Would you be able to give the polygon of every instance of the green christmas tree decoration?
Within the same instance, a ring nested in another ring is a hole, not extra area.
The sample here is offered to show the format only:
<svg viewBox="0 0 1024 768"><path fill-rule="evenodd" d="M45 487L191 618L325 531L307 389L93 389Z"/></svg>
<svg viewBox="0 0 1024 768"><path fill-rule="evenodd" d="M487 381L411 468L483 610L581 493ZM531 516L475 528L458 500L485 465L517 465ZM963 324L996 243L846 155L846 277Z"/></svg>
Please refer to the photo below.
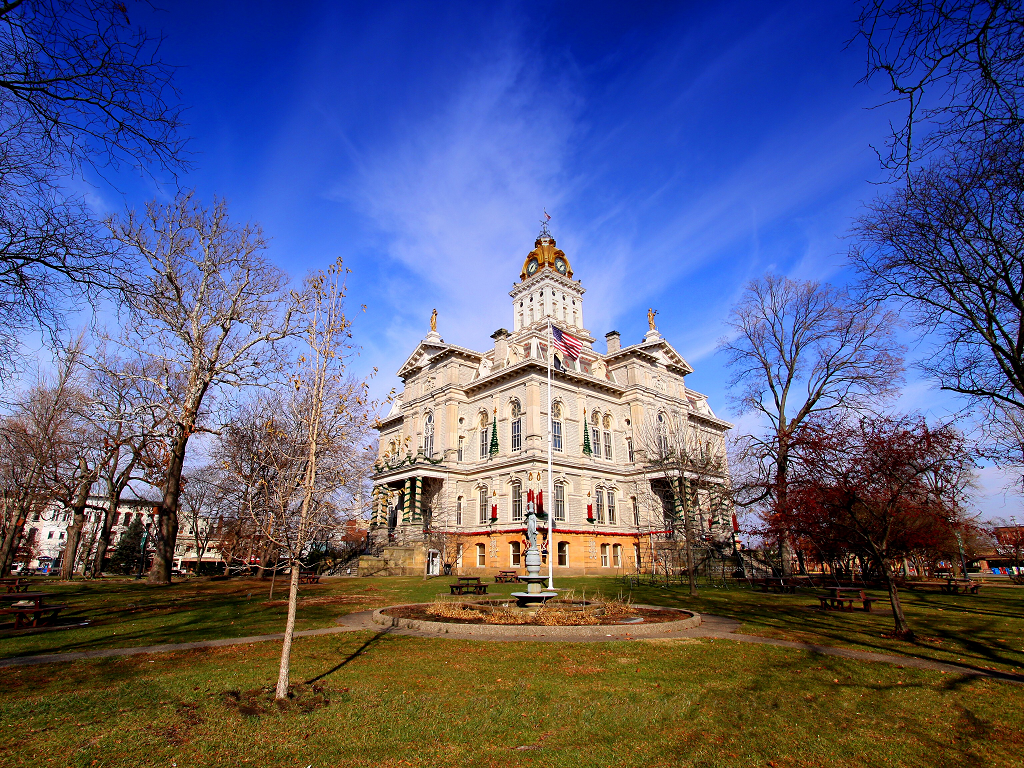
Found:
<svg viewBox="0 0 1024 768"><path fill-rule="evenodd" d="M492 431L489 452L491 456L497 455L499 451L498 434L497 430L496 413L492 422Z"/></svg>
<svg viewBox="0 0 1024 768"><path fill-rule="evenodd" d="M585 456L592 456L592 449L589 435L590 431L586 421L586 413L584 410L583 428L584 438L582 451Z"/></svg>

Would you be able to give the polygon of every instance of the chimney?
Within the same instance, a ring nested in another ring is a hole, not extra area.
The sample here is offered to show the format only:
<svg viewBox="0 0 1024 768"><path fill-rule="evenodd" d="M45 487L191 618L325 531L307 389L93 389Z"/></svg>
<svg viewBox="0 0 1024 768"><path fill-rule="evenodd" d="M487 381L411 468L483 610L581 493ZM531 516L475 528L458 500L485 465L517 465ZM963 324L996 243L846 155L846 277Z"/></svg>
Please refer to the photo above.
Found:
<svg viewBox="0 0 1024 768"><path fill-rule="evenodd" d="M495 340L494 367L496 369L504 366L508 353L508 341L509 333L507 329L501 328L491 335L491 338Z"/></svg>
<svg viewBox="0 0 1024 768"><path fill-rule="evenodd" d="M616 331L611 331L606 334L607 348L607 354L610 355L617 352L621 349L620 333Z"/></svg>

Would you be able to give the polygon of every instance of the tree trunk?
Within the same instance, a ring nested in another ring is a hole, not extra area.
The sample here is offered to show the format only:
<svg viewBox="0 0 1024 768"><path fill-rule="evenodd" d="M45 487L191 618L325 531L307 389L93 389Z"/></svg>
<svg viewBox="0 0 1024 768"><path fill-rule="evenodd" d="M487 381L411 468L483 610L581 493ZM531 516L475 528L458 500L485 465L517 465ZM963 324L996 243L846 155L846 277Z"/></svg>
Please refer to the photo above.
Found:
<svg viewBox="0 0 1024 768"><path fill-rule="evenodd" d="M887 586L894 620L894 635L899 638L904 640L911 641L915 639L915 634L909 627L903 611L896 583L889 568L883 563L879 565Z"/></svg>
<svg viewBox="0 0 1024 768"><path fill-rule="evenodd" d="M93 578L100 578L102 574L102 569L111 538L113 523L113 517L119 505L121 491L112 487L108 497L108 507L104 511L103 519L97 539L96 549L92 563L91 571Z"/></svg>
<svg viewBox="0 0 1024 768"><path fill-rule="evenodd" d="M72 521L67 530L67 541L61 567L60 580L65 581L73 580L75 567L79 552L79 548L85 521L85 511L88 500L88 495L93 483L93 478L88 470L84 459L79 459L79 469L82 475L72 506Z"/></svg>
<svg viewBox="0 0 1024 768"><path fill-rule="evenodd" d="M15 555L20 544L26 522L28 518L28 512L23 509L19 509L12 525L8 528L0 550L0 576L7 576L12 568Z"/></svg>
<svg viewBox="0 0 1024 768"><path fill-rule="evenodd" d="M273 545L272 541L269 537L260 560L260 564L258 569L257 578L261 579L265 577L265 571L266 571Z"/></svg>
<svg viewBox="0 0 1024 768"><path fill-rule="evenodd" d="M684 542L689 590L689 596L694 597L699 597L694 570L692 543L692 530L689 499L688 484L685 478L680 478L678 482L682 501L682 507L684 526Z"/></svg>
<svg viewBox="0 0 1024 768"><path fill-rule="evenodd" d="M300 566L294 556L291 560L291 574L289 590L287 621L284 636L278 679L275 694L275 698L279 700L287 698L288 692L290 672L290 656L296 618Z"/></svg>
<svg viewBox="0 0 1024 768"><path fill-rule="evenodd" d="M158 585L167 585L171 583L171 572L179 526L178 513L182 473L188 439L188 430L183 428L170 455L162 500L157 510L157 530L158 534L154 543L154 560L148 578L148 583Z"/></svg>

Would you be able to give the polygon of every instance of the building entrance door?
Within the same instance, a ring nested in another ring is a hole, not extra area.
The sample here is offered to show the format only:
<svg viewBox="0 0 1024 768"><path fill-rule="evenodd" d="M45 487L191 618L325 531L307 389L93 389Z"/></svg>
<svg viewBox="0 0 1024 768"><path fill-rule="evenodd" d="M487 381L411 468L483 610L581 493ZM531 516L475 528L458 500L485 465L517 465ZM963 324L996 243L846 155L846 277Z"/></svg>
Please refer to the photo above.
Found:
<svg viewBox="0 0 1024 768"><path fill-rule="evenodd" d="M427 557L427 575L434 576L440 575L440 552L436 550L428 550Z"/></svg>

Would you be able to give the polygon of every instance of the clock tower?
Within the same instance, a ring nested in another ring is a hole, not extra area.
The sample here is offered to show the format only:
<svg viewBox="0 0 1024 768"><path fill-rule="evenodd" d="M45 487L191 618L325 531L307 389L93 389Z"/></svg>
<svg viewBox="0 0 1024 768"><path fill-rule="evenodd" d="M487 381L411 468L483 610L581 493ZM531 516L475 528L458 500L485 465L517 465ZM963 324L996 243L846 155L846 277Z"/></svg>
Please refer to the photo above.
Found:
<svg viewBox="0 0 1024 768"><path fill-rule="evenodd" d="M569 261L564 252L556 247L556 242L545 223L532 251L528 254L524 262L519 281L510 293L513 301L514 331L519 332L533 328L545 329L549 320L561 328L568 330L575 335L589 335L584 328L582 298L584 291L579 281L572 279L573 273Z"/></svg>

